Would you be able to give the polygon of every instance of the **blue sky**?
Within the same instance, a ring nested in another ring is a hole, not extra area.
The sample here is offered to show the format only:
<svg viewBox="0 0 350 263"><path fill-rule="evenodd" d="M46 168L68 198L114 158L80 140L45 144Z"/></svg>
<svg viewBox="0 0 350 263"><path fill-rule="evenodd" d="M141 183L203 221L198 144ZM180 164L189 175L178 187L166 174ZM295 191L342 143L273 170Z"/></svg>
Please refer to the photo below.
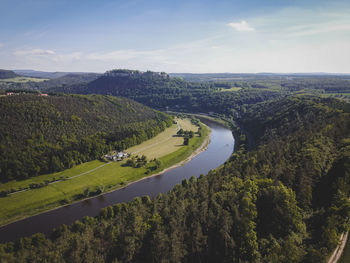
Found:
<svg viewBox="0 0 350 263"><path fill-rule="evenodd" d="M50 71L79 71L102 72L115 68L124 68L172 72L316 72L350 73L350 1L277 0L255 1L194 1L190 0L184 1L147 1L67 0L0 0L1 11L0 22L0 68L13 69L32 69Z"/></svg>

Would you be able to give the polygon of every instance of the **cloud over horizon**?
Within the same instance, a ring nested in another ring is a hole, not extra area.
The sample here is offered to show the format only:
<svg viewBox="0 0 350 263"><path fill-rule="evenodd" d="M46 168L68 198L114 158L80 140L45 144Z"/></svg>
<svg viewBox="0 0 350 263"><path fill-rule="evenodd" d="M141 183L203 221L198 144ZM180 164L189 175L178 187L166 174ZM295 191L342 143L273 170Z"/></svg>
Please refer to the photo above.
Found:
<svg viewBox="0 0 350 263"><path fill-rule="evenodd" d="M18 56L29 55L36 55L40 56L45 55L54 55L55 53L55 52L51 50L39 49L27 49L23 50L18 50L14 51L14 55Z"/></svg>
<svg viewBox="0 0 350 263"><path fill-rule="evenodd" d="M248 23L244 20L240 21L242 22L233 22L226 24L229 26L232 28L233 28L237 31L243 32L246 31L255 31L255 28L252 27L248 25Z"/></svg>

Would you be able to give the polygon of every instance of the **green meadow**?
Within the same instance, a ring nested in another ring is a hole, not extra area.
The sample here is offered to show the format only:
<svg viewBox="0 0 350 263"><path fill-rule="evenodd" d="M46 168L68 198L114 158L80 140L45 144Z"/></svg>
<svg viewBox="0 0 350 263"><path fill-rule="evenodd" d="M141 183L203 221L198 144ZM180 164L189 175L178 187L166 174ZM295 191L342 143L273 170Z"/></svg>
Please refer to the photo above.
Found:
<svg viewBox="0 0 350 263"><path fill-rule="evenodd" d="M229 88L222 88L218 91L223 92L235 92L241 90L241 88L239 87L233 87Z"/></svg>
<svg viewBox="0 0 350 263"><path fill-rule="evenodd" d="M149 161L145 166L138 168L125 166L126 160L119 162L107 162L96 160L79 165L61 172L34 177L23 181L16 181L10 182L0 185L0 191L4 190L25 188L34 183L41 183L48 181L61 180L49 184L43 187L10 194L8 196L0 198L0 226L35 214L96 195L105 192L123 187L130 183L158 173L167 168L179 163L187 158L204 143L209 134L209 130L206 126L202 125L202 137L195 136L190 140L187 146L182 145L183 141L182 137L174 136L178 128L176 124L165 131L148 141L127 150L130 153L138 153L131 156L137 156L146 155ZM179 126L184 129L197 131L197 127L190 123L188 119L183 120L177 119ZM155 167L155 162L151 161L155 157L161 162L157 169Z"/></svg>
<svg viewBox="0 0 350 263"><path fill-rule="evenodd" d="M22 76L17 77L8 79L1 79L0 82L9 82L18 83L35 82L42 82L47 80L49 79L38 78L28 77Z"/></svg>

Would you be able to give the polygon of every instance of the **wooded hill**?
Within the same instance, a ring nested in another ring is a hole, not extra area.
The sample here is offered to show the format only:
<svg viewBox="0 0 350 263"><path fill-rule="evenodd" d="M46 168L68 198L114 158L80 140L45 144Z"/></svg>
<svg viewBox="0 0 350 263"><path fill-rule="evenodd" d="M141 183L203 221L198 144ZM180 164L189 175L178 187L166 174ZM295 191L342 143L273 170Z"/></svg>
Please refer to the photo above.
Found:
<svg viewBox="0 0 350 263"><path fill-rule="evenodd" d="M248 105L285 96L283 92L274 90L246 88L236 92L219 92L222 87L222 83L193 83L185 81L183 79L171 77L165 73L160 73L148 71L144 72L118 69L106 72L104 75L85 85L80 85L82 84L53 88L48 91L53 92L75 93L82 94L101 94L127 97L154 108L163 109L182 110L196 112L207 112L212 111L217 113L230 114L234 112L244 111Z"/></svg>
<svg viewBox="0 0 350 263"><path fill-rule="evenodd" d="M240 147L226 163L223 167L197 179L193 178L184 181L167 194L161 194L152 201L149 197L135 198L132 202L119 204L103 209L97 218L85 218L69 227L63 225L54 231L50 240L39 234L29 238L23 238L17 244L10 243L0 246L0 253L6 262L46 261L77 262L267 262L323 262L337 244L340 233L349 229L350 204L348 199L350 188L350 130L349 105L334 99L322 99L315 97L291 97L276 101L257 105L249 110L238 120L256 141L254 149L246 152L244 135L236 139L240 140Z"/></svg>
<svg viewBox="0 0 350 263"><path fill-rule="evenodd" d="M172 120L169 116L151 109L145 106L125 98L91 95L86 96L80 95L69 95L49 96L45 97L27 94L16 95L0 97L0 181L7 181L13 179L19 179L62 170L83 162L100 158L102 154L112 149L124 149L139 143L154 136L171 124Z"/></svg>
<svg viewBox="0 0 350 263"><path fill-rule="evenodd" d="M13 71L0 69L0 79L8 79L17 77L20 75L18 75L14 72Z"/></svg>

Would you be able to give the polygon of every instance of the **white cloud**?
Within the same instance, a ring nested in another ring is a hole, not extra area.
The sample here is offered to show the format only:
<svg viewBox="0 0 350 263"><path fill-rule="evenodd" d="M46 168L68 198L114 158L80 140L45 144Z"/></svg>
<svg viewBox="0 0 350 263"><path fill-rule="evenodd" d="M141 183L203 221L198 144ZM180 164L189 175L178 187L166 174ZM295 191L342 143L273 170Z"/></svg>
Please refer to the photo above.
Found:
<svg viewBox="0 0 350 263"><path fill-rule="evenodd" d="M19 56L34 55L41 56L50 55L54 55L55 53L55 52L51 50L37 49L29 49L27 50L18 50L14 52L14 55Z"/></svg>
<svg viewBox="0 0 350 263"><path fill-rule="evenodd" d="M233 22L226 24L229 26L233 28L237 31L253 31L256 29L248 25L248 23L244 20L240 21L242 22Z"/></svg>

